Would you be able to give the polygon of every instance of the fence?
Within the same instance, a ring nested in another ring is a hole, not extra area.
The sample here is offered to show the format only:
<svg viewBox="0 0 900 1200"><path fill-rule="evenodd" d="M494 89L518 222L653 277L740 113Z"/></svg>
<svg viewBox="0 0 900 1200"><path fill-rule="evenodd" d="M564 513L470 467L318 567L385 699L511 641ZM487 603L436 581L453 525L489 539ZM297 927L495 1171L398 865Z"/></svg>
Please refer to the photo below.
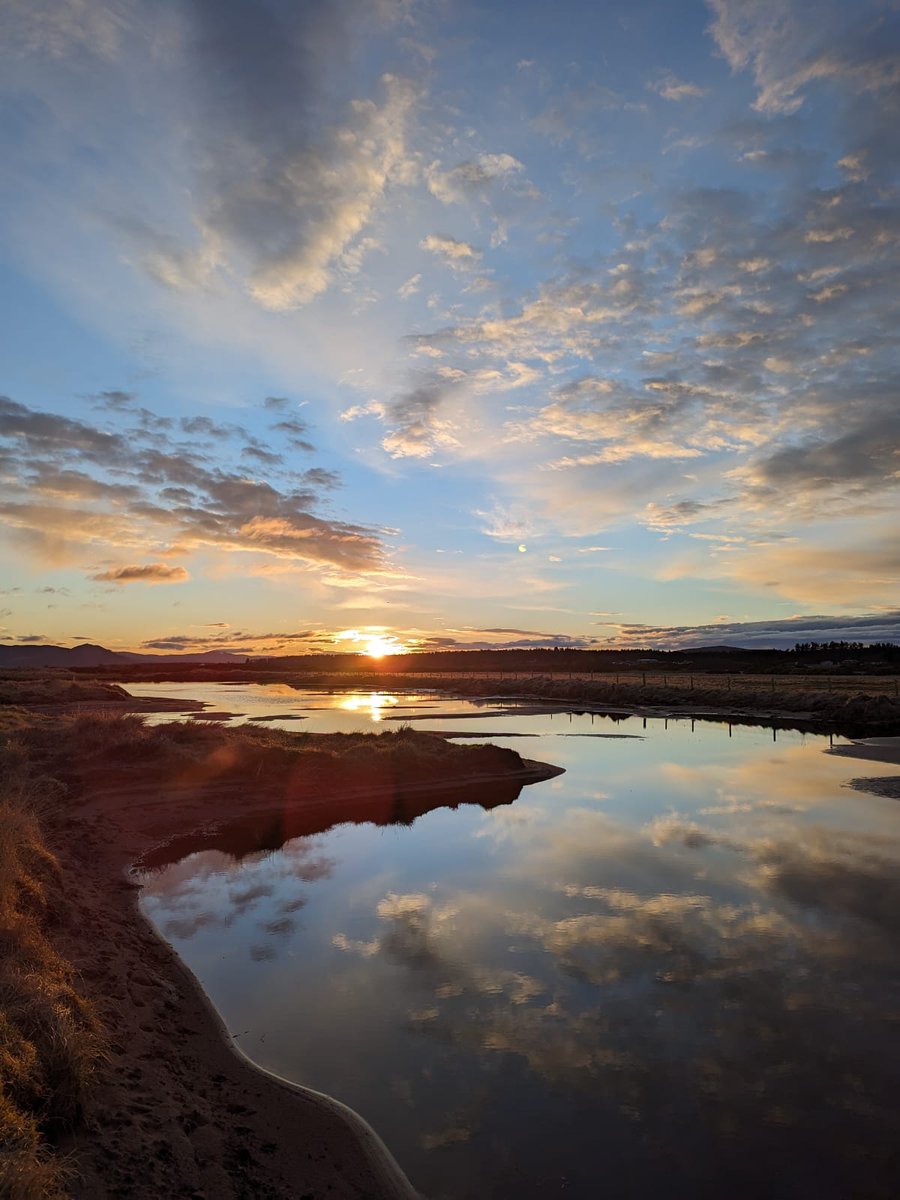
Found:
<svg viewBox="0 0 900 1200"><path fill-rule="evenodd" d="M727 691L764 692L776 695L787 693L810 692L849 695L861 694L900 697L900 677L883 675L801 675L698 673L637 671L623 672L456 671L405 672L395 676L388 669L348 672L348 682L364 680L375 684L388 678L395 687L400 679L437 681L472 680L513 682L520 681L524 684L531 680L586 682L658 689L682 689L690 691Z"/></svg>

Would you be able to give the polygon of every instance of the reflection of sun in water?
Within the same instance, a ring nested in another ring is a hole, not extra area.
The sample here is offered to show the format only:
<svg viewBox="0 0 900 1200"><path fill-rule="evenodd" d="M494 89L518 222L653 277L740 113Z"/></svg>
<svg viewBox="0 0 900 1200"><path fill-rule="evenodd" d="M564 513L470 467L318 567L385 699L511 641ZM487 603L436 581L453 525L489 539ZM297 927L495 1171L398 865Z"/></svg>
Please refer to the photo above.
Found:
<svg viewBox="0 0 900 1200"><path fill-rule="evenodd" d="M398 698L392 695L378 692L372 692L368 694L358 694L342 700L340 706L344 710L352 712L359 712L368 708L371 720L378 723L383 719L382 714L383 709L398 705Z"/></svg>

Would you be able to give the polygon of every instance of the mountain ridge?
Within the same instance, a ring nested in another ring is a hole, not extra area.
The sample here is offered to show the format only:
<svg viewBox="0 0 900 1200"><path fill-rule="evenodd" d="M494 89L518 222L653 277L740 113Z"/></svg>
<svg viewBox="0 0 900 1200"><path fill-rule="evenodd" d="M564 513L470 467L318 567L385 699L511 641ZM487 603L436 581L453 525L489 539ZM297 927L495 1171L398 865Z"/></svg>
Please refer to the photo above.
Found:
<svg viewBox="0 0 900 1200"><path fill-rule="evenodd" d="M51 644L12 645L0 643L0 668L88 667L135 663L166 663L175 662L187 664L218 663L240 663L246 661L248 655L219 650L182 654L146 654L124 651L116 652L97 644L86 642L74 647L67 647Z"/></svg>

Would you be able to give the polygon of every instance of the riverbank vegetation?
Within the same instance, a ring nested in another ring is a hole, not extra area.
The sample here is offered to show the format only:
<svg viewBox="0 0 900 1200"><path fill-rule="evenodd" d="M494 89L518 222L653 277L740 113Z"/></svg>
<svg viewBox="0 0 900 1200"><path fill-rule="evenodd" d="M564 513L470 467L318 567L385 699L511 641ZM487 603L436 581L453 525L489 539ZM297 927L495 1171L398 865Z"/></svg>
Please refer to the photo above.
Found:
<svg viewBox="0 0 900 1200"><path fill-rule="evenodd" d="M11 1200L53 1200L64 1195L65 1168L50 1152L48 1140L81 1115L103 1047L95 1010L82 994L72 968L53 948L50 935L64 898L58 862L45 843L40 816L62 801L62 787L56 780L35 772L27 751L16 738L0 737L0 1195Z"/></svg>
<svg viewBox="0 0 900 1200"><path fill-rule="evenodd" d="M180 787L247 782L269 785L290 782L294 791L308 793L371 786L388 778L397 786L408 788L486 774L507 774L525 769L515 751L491 745L461 745L403 726L380 733L313 733L286 731L247 724L231 728L212 721L188 720L148 726L139 714L81 711L70 714L30 713L21 708L0 713L0 732L13 730L34 763L63 782L71 790L124 785L137 775L144 786L154 781Z"/></svg>

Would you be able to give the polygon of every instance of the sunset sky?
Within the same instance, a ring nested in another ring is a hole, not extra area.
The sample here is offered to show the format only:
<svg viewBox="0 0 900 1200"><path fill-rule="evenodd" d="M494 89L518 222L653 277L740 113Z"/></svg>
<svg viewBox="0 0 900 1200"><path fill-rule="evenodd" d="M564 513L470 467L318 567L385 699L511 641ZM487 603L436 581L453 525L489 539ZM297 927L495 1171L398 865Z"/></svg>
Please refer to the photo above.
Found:
<svg viewBox="0 0 900 1200"><path fill-rule="evenodd" d="M362 648L376 635L405 646L791 644L799 638L900 638L900 204L900 4L895 0L563 0L559 3L436 0L0 0L0 188L2 351L0 358L0 642L97 642L115 649L288 653Z"/></svg>

